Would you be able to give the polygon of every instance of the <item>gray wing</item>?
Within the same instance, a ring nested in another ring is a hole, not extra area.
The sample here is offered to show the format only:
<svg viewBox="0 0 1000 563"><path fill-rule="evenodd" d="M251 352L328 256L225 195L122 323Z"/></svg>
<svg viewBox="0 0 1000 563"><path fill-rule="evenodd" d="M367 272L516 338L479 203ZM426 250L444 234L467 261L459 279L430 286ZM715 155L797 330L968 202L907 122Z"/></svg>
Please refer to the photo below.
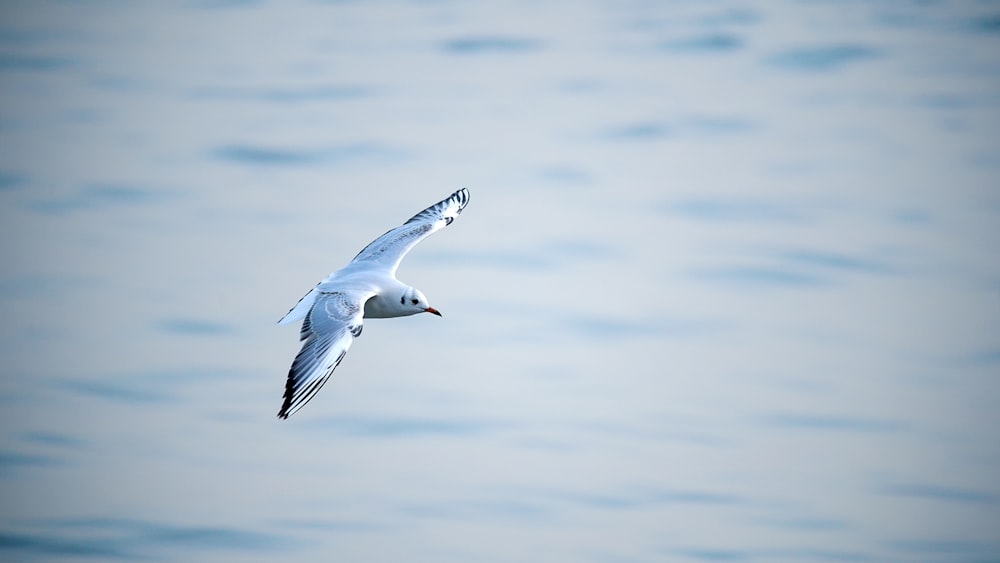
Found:
<svg viewBox="0 0 1000 563"><path fill-rule="evenodd" d="M282 405L277 417L285 419L303 407L320 389L346 354L355 337L362 333L364 304L374 293L332 291L318 293L312 306L302 325L300 339L304 344L292 364L288 374Z"/></svg>
<svg viewBox="0 0 1000 563"><path fill-rule="evenodd" d="M384 266L393 276L404 255L419 242L434 232L450 224L462 211L469 201L470 195L468 189L462 188L447 198L418 213L401 226L387 232L368 245L354 258L353 262L371 262Z"/></svg>

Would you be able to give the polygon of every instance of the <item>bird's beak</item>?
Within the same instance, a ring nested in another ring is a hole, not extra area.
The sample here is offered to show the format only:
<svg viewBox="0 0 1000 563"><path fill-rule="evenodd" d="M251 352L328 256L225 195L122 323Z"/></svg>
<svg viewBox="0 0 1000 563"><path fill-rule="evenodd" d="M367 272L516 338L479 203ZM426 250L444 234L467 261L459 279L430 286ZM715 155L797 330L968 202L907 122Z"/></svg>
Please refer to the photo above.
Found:
<svg viewBox="0 0 1000 563"><path fill-rule="evenodd" d="M437 310L431 307L427 307L424 311L428 313L431 313L440 317L442 316L440 312Z"/></svg>

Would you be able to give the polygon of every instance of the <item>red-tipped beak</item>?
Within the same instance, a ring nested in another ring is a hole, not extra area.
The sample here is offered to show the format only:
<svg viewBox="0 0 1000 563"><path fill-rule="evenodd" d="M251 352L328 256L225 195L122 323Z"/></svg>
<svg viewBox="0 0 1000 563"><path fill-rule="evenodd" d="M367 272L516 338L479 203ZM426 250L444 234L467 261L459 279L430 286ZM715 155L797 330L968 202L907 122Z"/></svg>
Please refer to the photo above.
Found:
<svg viewBox="0 0 1000 563"><path fill-rule="evenodd" d="M424 311L438 316L441 317L441 313L437 310L431 307L427 307Z"/></svg>

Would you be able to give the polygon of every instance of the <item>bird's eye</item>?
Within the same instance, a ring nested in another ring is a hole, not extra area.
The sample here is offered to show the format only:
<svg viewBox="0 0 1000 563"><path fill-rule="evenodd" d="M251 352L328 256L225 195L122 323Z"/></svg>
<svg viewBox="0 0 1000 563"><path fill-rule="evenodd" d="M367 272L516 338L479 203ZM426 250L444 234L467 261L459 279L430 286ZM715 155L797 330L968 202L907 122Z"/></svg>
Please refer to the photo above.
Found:
<svg viewBox="0 0 1000 563"><path fill-rule="evenodd" d="M413 305L416 305L419 301L416 299L412 299L411 301Z"/></svg>

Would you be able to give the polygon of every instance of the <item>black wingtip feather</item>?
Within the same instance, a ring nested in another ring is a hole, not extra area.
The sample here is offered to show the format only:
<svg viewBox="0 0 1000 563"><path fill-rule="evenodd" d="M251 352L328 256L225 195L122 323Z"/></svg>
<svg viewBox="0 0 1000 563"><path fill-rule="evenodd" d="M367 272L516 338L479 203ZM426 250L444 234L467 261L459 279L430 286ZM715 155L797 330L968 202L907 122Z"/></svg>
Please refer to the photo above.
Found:
<svg viewBox="0 0 1000 563"><path fill-rule="evenodd" d="M303 381L296 381L295 375L296 369L295 363L290 370L286 383L282 406L277 415L279 419L286 419L306 405L317 393L329 379L332 373L339 365L346 355L346 349L338 355L333 364L329 366L323 377L312 381L306 388L298 389Z"/></svg>
<svg viewBox="0 0 1000 563"><path fill-rule="evenodd" d="M444 207L448 206L453 200L457 203L459 207L456 213L460 214L470 199L470 191L466 188L462 188L444 199L411 217L405 224L420 220L425 217L439 211ZM447 218L446 226L450 224L453 218Z"/></svg>

